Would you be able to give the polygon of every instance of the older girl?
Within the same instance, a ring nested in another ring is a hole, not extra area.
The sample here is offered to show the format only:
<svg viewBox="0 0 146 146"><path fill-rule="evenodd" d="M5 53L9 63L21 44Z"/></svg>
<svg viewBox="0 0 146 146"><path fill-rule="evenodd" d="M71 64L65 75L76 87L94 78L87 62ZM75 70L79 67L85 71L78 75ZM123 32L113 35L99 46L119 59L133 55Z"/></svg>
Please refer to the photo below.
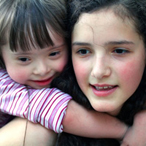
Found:
<svg viewBox="0 0 146 146"><path fill-rule="evenodd" d="M66 81L65 85L73 85L68 87L60 87L60 89L67 92L73 96L75 100L86 107L92 108L96 111L107 113L110 115L115 116L129 125L134 125L135 127L130 129L124 140L123 145L140 146L145 146L146 144L145 136L141 137L144 133L146 120L144 111L138 114L137 113L145 108L146 92L146 86L145 82L146 80L145 63L146 57L145 53L146 39L146 0L77 0L73 0L69 2L69 6L68 10L69 14L69 25L70 33L72 33L72 40L71 45L73 70L72 68L68 71L70 80ZM66 134L64 137L62 134L58 145L62 146L75 145L87 146L104 145L119 145L118 141L100 140L87 139ZM75 77L72 73L74 69ZM80 98L75 96L80 94ZM135 143L131 142L135 139ZM77 82L79 86L77 89ZM67 78L66 74L63 75ZM134 133L130 136L133 131Z"/></svg>

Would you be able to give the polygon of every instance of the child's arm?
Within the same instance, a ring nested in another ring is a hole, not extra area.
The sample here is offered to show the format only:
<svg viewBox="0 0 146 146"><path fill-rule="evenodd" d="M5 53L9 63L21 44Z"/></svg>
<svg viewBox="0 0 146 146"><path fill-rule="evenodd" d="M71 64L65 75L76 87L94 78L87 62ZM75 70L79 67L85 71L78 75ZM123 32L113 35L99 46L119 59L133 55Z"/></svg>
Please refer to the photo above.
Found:
<svg viewBox="0 0 146 146"><path fill-rule="evenodd" d="M87 137L96 138L114 138L119 139L123 138L124 135L127 130L127 126L116 118L109 115L105 113L100 113L96 111L90 110L88 110L77 103L75 101L71 100L68 105L68 106L65 117L63 120L64 130L66 132Z"/></svg>
<svg viewBox="0 0 146 146"><path fill-rule="evenodd" d="M146 110L144 110L136 114L135 119L134 117L134 122L132 126L133 127L130 127L127 133L124 138L121 146L146 146Z"/></svg>
<svg viewBox="0 0 146 146"><path fill-rule="evenodd" d="M4 72L0 77L1 90L0 103L0 110L6 113L29 119L31 121L36 123L37 122L49 129L51 129L58 133L62 132L64 124L64 131L67 132L82 136L92 137L115 138L121 138L125 132L127 127L122 123L117 120L117 119L106 114L100 113L93 111L89 111L73 101L70 102L66 115L65 114L68 103L70 101L71 97L67 94L62 93L59 89L43 89L39 90L31 89L27 90L25 86L18 84L11 80L9 76ZM62 121L65 115L65 119L62 126Z"/></svg>

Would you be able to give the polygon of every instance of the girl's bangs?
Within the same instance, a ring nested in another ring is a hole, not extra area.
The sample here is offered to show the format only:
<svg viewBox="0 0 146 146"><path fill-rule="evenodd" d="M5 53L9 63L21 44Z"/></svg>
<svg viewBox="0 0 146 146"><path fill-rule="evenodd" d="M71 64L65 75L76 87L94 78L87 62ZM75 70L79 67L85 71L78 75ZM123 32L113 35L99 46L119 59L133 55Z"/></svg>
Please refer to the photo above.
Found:
<svg viewBox="0 0 146 146"><path fill-rule="evenodd" d="M52 41L48 31L50 26L49 25L45 19L43 15L37 8L37 7L32 6L32 9L29 5L29 10L28 10L26 5L22 6L24 7L19 7L16 12L10 30L10 37L9 39L10 47L12 51L16 51L19 49L23 50L24 51L30 50L32 48L39 48L41 49L51 45L53 45L53 41Z"/></svg>

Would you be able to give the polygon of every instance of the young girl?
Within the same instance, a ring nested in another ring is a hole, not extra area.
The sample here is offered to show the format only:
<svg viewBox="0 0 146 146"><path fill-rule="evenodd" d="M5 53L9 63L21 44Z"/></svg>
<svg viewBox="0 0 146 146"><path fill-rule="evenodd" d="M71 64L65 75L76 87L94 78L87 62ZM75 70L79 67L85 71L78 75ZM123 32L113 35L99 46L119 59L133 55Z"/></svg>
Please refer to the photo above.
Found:
<svg viewBox="0 0 146 146"><path fill-rule="evenodd" d="M145 53L146 39L146 0L76 0L72 0L69 4L68 12L70 24L69 25L70 33L72 33L72 61L73 67L66 71L60 80L54 84L61 82L65 82L57 86L57 87L73 96L73 99L88 108L107 113L118 118L129 125L135 125L127 133L122 145L139 146L146 146L146 138L140 136L145 135L145 131L146 117L145 119L146 112L144 111L138 114L135 113L145 109L146 97L146 80L145 63L146 57ZM61 135L58 145L63 146L86 146L121 145L115 141L111 141L104 139L100 140L96 139L89 139L66 134ZM130 142L135 138L135 144ZM61 85L73 85L71 86L63 86ZM134 134L130 135L133 130ZM79 86L77 89L77 83Z"/></svg>
<svg viewBox="0 0 146 146"><path fill-rule="evenodd" d="M25 118L35 123L39 123L45 127L58 133L62 132L62 130L83 136L98 137L122 138L127 130L127 126L115 118L110 117L109 115L97 113L93 111L88 111L73 101L69 101L72 97L55 88L49 88L52 81L55 78L63 71L67 61L67 50L65 24L64 20L66 15L65 2L63 1L50 1L22 0L24 1L17 0L13 1L9 0L0 1L0 13L1 17L0 22L0 39L1 61L1 67L4 67L0 71L1 88L0 105L1 112ZM3 115L1 115L2 123L1 121L2 126L7 122L5 117L3 121ZM1 145L6 145L6 141L4 139L0 140ZM103 133L100 132L103 126L108 126ZM89 129L85 128L90 122L92 125ZM30 138L38 144L39 144L35 138ZM80 123L76 120L79 116ZM26 133L21 135L26 137L27 130ZM50 137L46 140L53 140ZM25 129L28 130L28 125ZM12 143L12 140L7 137ZM109 121L109 124L105 121ZM50 131L50 132L52 136L52 131Z"/></svg>

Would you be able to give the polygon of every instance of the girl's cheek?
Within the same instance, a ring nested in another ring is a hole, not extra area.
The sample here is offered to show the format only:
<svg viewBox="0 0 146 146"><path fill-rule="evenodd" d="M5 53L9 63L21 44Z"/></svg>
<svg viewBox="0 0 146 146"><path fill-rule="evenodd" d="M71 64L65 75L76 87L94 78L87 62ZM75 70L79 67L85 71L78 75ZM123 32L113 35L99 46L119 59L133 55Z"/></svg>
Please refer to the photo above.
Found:
<svg viewBox="0 0 146 146"><path fill-rule="evenodd" d="M122 82L125 82L130 85L133 86L133 84L139 84L140 81L143 73L143 69L142 65L140 69L139 64L135 64L137 63L133 61L131 61L122 66L120 66L119 73L119 77L121 77Z"/></svg>
<svg viewBox="0 0 146 146"><path fill-rule="evenodd" d="M10 72L9 75L14 81L20 83L20 84L24 84L26 81L27 79L28 81L27 72L25 71L19 72L19 74L16 70L16 72L14 71L12 72Z"/></svg>
<svg viewBox="0 0 146 146"><path fill-rule="evenodd" d="M132 74L133 70L132 72L132 67L133 63L129 62L131 63L126 63L126 65L120 66L120 71L119 71L120 73L120 77L123 77L121 78L128 81L130 79L128 78L132 78L131 77L133 73Z"/></svg>
<svg viewBox="0 0 146 146"><path fill-rule="evenodd" d="M85 65L84 67L84 65L79 63L78 61L77 63L72 64L74 65L74 67L75 75L78 81L83 79L83 81L86 77L87 75L87 66Z"/></svg>
<svg viewBox="0 0 146 146"><path fill-rule="evenodd" d="M62 60L58 61L60 62L56 64L58 64L57 67L58 72L62 72L68 61L68 59L66 55Z"/></svg>
<svg viewBox="0 0 146 146"><path fill-rule="evenodd" d="M57 72L62 72L66 64L64 63L63 63L59 65L57 69L59 71Z"/></svg>

